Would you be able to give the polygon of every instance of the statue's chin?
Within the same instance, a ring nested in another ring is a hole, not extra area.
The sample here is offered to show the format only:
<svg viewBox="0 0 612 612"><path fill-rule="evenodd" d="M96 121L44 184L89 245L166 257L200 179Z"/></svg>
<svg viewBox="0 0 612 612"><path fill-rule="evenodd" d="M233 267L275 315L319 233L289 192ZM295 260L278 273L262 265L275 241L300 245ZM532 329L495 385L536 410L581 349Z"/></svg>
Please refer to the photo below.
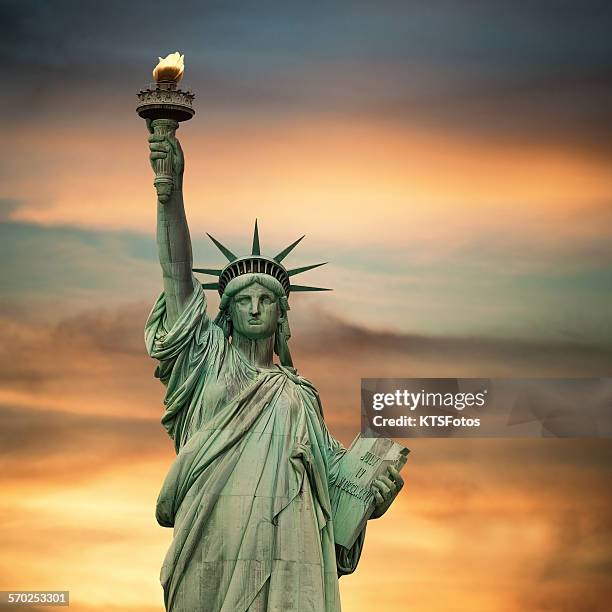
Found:
<svg viewBox="0 0 612 612"><path fill-rule="evenodd" d="M261 340L272 337L274 335L274 331L264 330L262 325L253 324L248 327L250 328L243 330L235 330L242 336L250 340Z"/></svg>
<svg viewBox="0 0 612 612"><path fill-rule="evenodd" d="M274 334L267 333L263 333L259 334L255 333L247 333L241 335L245 336L247 339L252 340L263 340L271 337Z"/></svg>

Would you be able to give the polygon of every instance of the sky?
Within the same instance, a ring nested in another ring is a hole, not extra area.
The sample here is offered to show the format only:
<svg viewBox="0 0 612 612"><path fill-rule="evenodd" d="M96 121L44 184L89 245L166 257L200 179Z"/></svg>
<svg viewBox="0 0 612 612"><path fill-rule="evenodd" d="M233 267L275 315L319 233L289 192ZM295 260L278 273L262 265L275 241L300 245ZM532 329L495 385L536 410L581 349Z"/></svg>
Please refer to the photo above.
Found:
<svg viewBox="0 0 612 612"><path fill-rule="evenodd" d="M74 610L162 611L158 572L172 534L154 523L155 498L173 457L172 444L160 425L163 392L144 349L141 328L162 284L155 246L155 203L144 122L135 113L137 91L148 84L158 56L179 50L186 55L183 86L195 92L196 116L178 131L186 157L185 198L196 264L218 268L223 258L205 236L207 231L240 254L249 249L254 219L258 219L263 254L274 254L303 234L307 236L285 262L294 267L326 260L329 264L300 276L300 282L334 288L330 293L291 296L292 351L297 368L320 389L329 428L346 445L358 431L360 377L608 377L612 360L612 61L612 10L606 2L209 2L1 2L3 31L0 47L6 72L0 100L5 153L0 164L0 254L4 263L0 296L0 472L1 486L0 589L70 589ZM602 611L612 594L606 580L612 563L611 443L604 440L412 440L405 487L387 516L371 524L358 572L340 580L345 611Z"/></svg>

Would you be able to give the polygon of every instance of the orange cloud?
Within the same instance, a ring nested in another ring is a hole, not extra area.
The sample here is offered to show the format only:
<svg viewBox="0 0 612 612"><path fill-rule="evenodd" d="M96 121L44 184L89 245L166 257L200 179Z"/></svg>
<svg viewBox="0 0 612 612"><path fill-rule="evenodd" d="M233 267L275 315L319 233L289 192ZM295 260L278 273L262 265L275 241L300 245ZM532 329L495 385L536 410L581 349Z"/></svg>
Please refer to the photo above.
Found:
<svg viewBox="0 0 612 612"><path fill-rule="evenodd" d="M585 214L580 228L567 219L610 200L612 185L607 161L537 143L525 146L426 132L419 128L372 122L357 123L304 119L290 123L281 121L211 127L188 123L179 130L187 158L185 186L189 218L194 228L234 227L236 222L250 224L255 216L265 219L270 236L284 240L287 228L303 229L323 240L343 244L386 244L390 239L400 246L415 240L435 242L441 248L463 243L467 236L489 231L512 232L547 240L554 236L560 241L578 231L599 234L604 231ZM29 168L16 167L5 187L9 196L25 201L11 218L46 224L72 224L89 227L128 228L153 232L155 209L152 175L147 162L146 131L135 121L132 130L105 125L104 130L63 124L36 126L32 133L23 128L17 139L19 151L29 162Z"/></svg>
<svg viewBox="0 0 612 612"><path fill-rule="evenodd" d="M14 347L0 358L3 394L21 398L19 405L4 406L1 412L0 475L3 549L0 554L0 589L71 589L72 609L82 612L117 610L147 612L164 609L157 575L172 534L154 523L154 506L158 490L173 457L172 445L158 423L162 390L152 376L152 365L140 347L140 325L147 307L138 305L115 310L92 312L51 325L16 323L5 325L5 346ZM508 611L565 609L583 600L595 611L608 602L607 572L612 546L610 478L612 446L608 440L417 440L405 441L413 451L404 472L406 486L386 517L369 525L365 551L356 574L341 579L344 609L354 612L384 611ZM423 376L454 368L454 376L486 371L524 374L526 370L553 373L606 366L606 355L580 347L489 340L432 338L376 332L305 310L296 318L295 357L301 372L313 380L321 392L330 429L346 443L356 434L360 375Z"/></svg>

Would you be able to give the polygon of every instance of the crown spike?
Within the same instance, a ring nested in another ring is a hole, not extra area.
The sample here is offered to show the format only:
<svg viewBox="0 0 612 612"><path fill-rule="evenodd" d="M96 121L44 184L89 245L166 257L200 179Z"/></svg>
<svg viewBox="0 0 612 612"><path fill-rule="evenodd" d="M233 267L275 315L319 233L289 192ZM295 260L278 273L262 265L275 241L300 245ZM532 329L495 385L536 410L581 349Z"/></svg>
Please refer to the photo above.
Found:
<svg viewBox="0 0 612 612"><path fill-rule="evenodd" d="M217 240L211 235L208 232L207 234L212 241L228 260L230 262L234 262L237 258L234 254Z"/></svg>
<svg viewBox="0 0 612 612"><path fill-rule="evenodd" d="M304 272L327 264L329 262L321 262L323 263L314 264L298 268L293 269L286 271L288 272L288 276L290 277L294 275L299 274Z"/></svg>
<svg viewBox="0 0 612 612"><path fill-rule="evenodd" d="M222 271L221 269L220 269L198 268L192 268L192 271L198 273L206 274L208 275L217 276L217 277L221 275Z"/></svg>
<svg viewBox="0 0 612 612"><path fill-rule="evenodd" d="M213 289L218 290L219 288L219 283L201 283L201 286L205 289Z"/></svg>
<svg viewBox="0 0 612 612"><path fill-rule="evenodd" d="M290 285L290 291L301 292L324 291L330 291L333 289L325 288L315 287L296 285Z"/></svg>
<svg viewBox="0 0 612 612"><path fill-rule="evenodd" d="M258 228L257 220L256 218L255 223L252 247L252 255L260 255L260 245L259 241Z"/></svg>
<svg viewBox="0 0 612 612"><path fill-rule="evenodd" d="M283 250L273 258L276 262L281 263L286 256L294 249L305 236L305 234L298 239Z"/></svg>

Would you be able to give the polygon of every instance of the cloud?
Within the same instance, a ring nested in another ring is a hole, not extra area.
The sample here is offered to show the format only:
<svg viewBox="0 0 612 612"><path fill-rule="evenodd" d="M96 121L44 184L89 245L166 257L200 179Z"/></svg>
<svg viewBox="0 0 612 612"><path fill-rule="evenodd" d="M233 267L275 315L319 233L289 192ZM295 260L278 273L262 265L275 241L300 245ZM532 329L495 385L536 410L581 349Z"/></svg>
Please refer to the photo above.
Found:
<svg viewBox="0 0 612 612"><path fill-rule="evenodd" d="M483 337L432 336L366 328L295 298L291 312L293 335L291 344L295 362L301 373L314 381L321 393L328 418L340 428L340 437L348 442L358 426L360 378L365 377L512 377L607 376L610 357L609 349L580 342L499 339ZM6 311L1 319L4 341L0 351L0 376L4 401L15 405L85 414L161 419L163 388L153 377L155 362L146 356L142 330L151 305L140 301L86 311L58 320L19 319L15 310Z"/></svg>
<svg viewBox="0 0 612 612"><path fill-rule="evenodd" d="M389 377L396 377L401 370L413 372L415 377L425 376L435 368L438 376L450 374L450 370L466 372L479 368L482 376L499 368L516 375L538 372L540 376L557 371L557 376L591 372L594 376L598 372L602 375L610 351L578 342L562 342L466 336L433 336L369 329L315 309L303 314L307 319L307 328L297 332L298 351L303 351L309 357L321 356L321 343L324 337L326 342L323 358L333 360L351 355L353 364L357 359L367 363L374 362L384 364L383 368L396 372ZM321 332L312 333L317 327Z"/></svg>
<svg viewBox="0 0 612 612"><path fill-rule="evenodd" d="M152 376L155 363L146 356L142 331L149 307L142 303L108 311L103 310L84 315L70 317L59 323L21 323L17 320L4 318L2 325L5 337L11 341L0 349L2 396L7 403L86 414L93 414L140 418L161 418L162 387Z"/></svg>
<svg viewBox="0 0 612 612"><path fill-rule="evenodd" d="M2 479L6 486L24 486L28 483L35 483L39 486L62 487L68 474L72 485L93 480L101 474L135 462L159 461L171 456L171 450L164 440L166 435L158 421L151 419L140 419L71 413L54 410L33 409L23 406L15 407L0 405L0 418L2 425L0 436L0 456L2 463Z"/></svg>
<svg viewBox="0 0 612 612"><path fill-rule="evenodd" d="M608 517L612 499L605 483L609 479L612 447L609 441L567 440L410 440L412 452L404 471L406 484L399 499L382 521L369 525L360 583L346 590L351 596L347 603L371 607L378 598L372 590L376 586L387 594L386 609L440 610L557 610L555 604L564 599L574 602L584 595L592 610L605 609L608 592L605 569L609 563L612 526ZM400 583L405 588L403 596L397 595Z"/></svg>
<svg viewBox="0 0 612 612"><path fill-rule="evenodd" d="M430 335L468 335L570 340L609 344L610 312L606 307L611 287L607 262L610 257L610 207L595 203L581 208L558 208L514 214L505 221L488 210L448 214L441 209L426 211L417 206L407 214L405 210L385 220L373 208L371 222L364 213L357 227L333 218L319 231L316 212L302 225L301 218L293 218L292 208L260 220L264 252L274 253L300 232L308 232L308 238L287 263L293 267L329 258L331 264L308 274L308 282L334 288L334 293L324 299L336 313L350 312L353 320ZM6 266L1 294L12 309L56 318L58 311L75 313L101 303L110 307L146 296L153 297L161 288L155 241L150 233L82 228L10 221L0 224L0 255L16 265ZM203 233L209 231L241 253L247 250L252 217L225 205L221 213L234 219L210 218L207 207L197 205L200 198L189 196L187 204L196 265L219 266L222 258ZM148 224L152 232L155 219L150 200L100 207L96 198L74 207L69 199L57 210L22 203L12 216L33 216L45 223L56 216L106 224L117 218ZM83 185L84 192L93 188Z"/></svg>
<svg viewBox="0 0 612 612"><path fill-rule="evenodd" d="M126 599L123 609L146 610L162 599L155 579L170 535L154 525L153 509L159 485L174 456L171 444L159 423L162 390L139 344L145 305L134 305L83 313L52 324L14 323L4 327L4 345L15 349L0 356L3 392L22 398L18 406L5 401L0 409L0 436L6 552L0 561L5 579L15 584L70 585L75 609L90 612L108 607L103 584ZM611 501L608 489L612 448L607 440L418 440L407 441L412 452L404 473L407 485L388 516L370 525L359 573L342 583L344 606L358 611L372 609L375 590L383 590L385 610L426 610L447 609L450 594L458 609L546 610L546 601L576 601L588 587L587 601L594 606L607 599L600 577L608 565L612 526L608 518ZM330 429L347 444L358 427L359 383L360 376L434 376L445 370L459 376L495 374L518 375L563 375L606 366L610 355L582 345L467 338L439 338L370 330L320 312L294 305L292 316L294 357L300 372L313 380L321 392Z"/></svg>
<svg viewBox="0 0 612 612"><path fill-rule="evenodd" d="M358 422L360 377L416 377L439 376L468 377L523 376L606 376L610 357L609 350L577 342L525 341L470 337L438 337L365 328L302 303L295 304L291 312L293 330L292 349L294 360L302 373L313 380L321 391L329 417L343 427L352 421L354 429ZM152 375L156 363L145 355L142 329L151 304L137 302L103 309L97 309L66 317L57 322L19 320L5 314L2 320L4 342L0 351L0 375L5 401L25 406L79 413L153 419L161 418L162 387Z"/></svg>
<svg viewBox="0 0 612 612"><path fill-rule="evenodd" d="M14 211L17 210L22 203L18 200L9 198L0 198L0 223L6 222Z"/></svg>
<svg viewBox="0 0 612 612"><path fill-rule="evenodd" d="M180 130L188 156L188 208L194 236L221 227L239 241L239 218L268 215L266 240L283 242L289 227L320 236L304 257L322 249L337 267L318 276L337 289L325 312L311 296L292 296L292 349L297 366L320 389L330 429L347 444L357 430L361 376L588 376L609 374L610 352L606 335L609 244L610 7L603 2L559 3L555 6L509 3L399 3L227 5L189 1L181 6L112 2L98 5L5 2L3 14L6 25L0 48L12 80L0 104L11 121L4 134L10 153L4 163L0 226L4 273L0 355L3 548L0 571L7 587L71 587L74 610L148 612L162 607L157 575L170 535L153 524L155 496L173 453L160 422L163 391L142 348L142 326L159 282L153 238L154 211L143 127L133 112L135 91L147 82L156 55L179 49L187 54L187 83L198 95L198 119ZM524 610L603 609L610 599L610 444L606 441L412 440L404 492L386 517L371 524L359 571L341 582L344 608L355 610ZM219 258L194 237L198 262L213 265ZM77 229L131 227L148 235Z"/></svg>
<svg viewBox="0 0 612 612"><path fill-rule="evenodd" d="M88 231L64 226L49 228L8 221L0 224L0 257L12 263L4 268L2 289L4 309L9 308L40 318L57 318L57 313L79 312L98 304L116 304L157 291L156 256L154 241L149 237L133 233Z"/></svg>
<svg viewBox="0 0 612 612"><path fill-rule="evenodd" d="M349 10L343 4L296 6L273 2L263 7L228 7L212 3L185 2L179 12L162 3L107 3L107 9L83 10L82 4L67 1L52 10L41 3L8 3L5 8L6 34L0 46L4 59L13 66L11 87L3 102L20 121L79 114L94 122L101 114L126 124L123 113L138 85L147 83L156 56L179 48L187 54L187 76L211 118L282 115L293 118L311 115L364 118L423 125L434 131L457 131L510 142L545 141L610 156L609 137L611 89L609 83L607 28L612 15L600 2L583 2L578 10L557 7L551 12L502 3L475 6L444 2L432 10L424 4L385 3L385 9L359 2L359 10Z"/></svg>

